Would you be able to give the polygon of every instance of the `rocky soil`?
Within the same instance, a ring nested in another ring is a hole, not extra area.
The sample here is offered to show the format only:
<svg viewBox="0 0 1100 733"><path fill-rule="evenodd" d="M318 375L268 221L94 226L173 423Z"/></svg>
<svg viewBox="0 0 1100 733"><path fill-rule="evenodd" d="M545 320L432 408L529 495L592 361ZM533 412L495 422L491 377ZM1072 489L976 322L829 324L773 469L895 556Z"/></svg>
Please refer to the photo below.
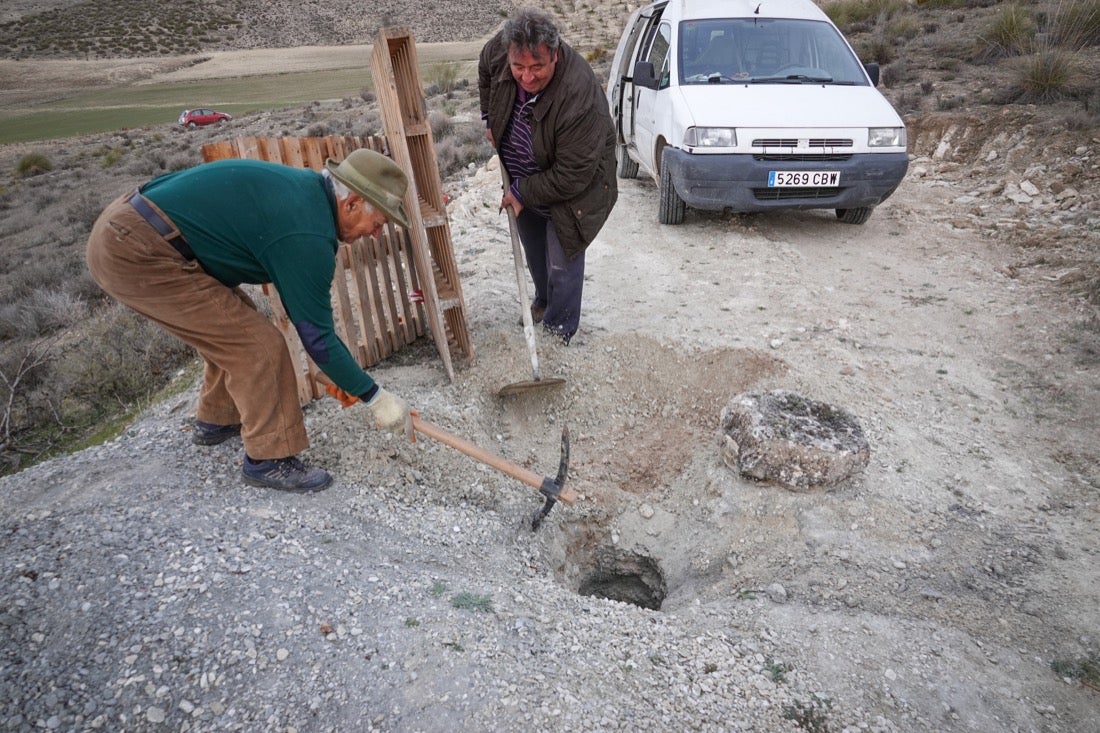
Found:
<svg viewBox="0 0 1100 733"><path fill-rule="evenodd" d="M1100 728L1100 693L1067 673L1072 662L1100 655L1100 593L1096 580L1100 480L1097 360L1098 141L1034 107L1005 107L963 112L926 110L907 115L913 161L903 187L862 226L841 225L827 211L746 216L691 213L679 228L656 225L656 185L624 180L612 219L588 254L583 330L568 348L540 340L542 373L566 379L563 387L518 397L498 398L499 387L530 377L505 220L498 213L499 175L492 162L446 181L451 231L476 353L449 381L431 344L422 344L374 370L375 376L439 425L543 474L556 472L562 426L573 435L569 483L582 498L554 509L537 533L529 525L540 498L529 488L427 438L405 445L371 427L365 410L322 399L306 409L313 443L306 458L334 472L336 484L318 496L286 496L239 482L240 443L194 448L187 433L196 387L181 374L182 393L152 406L118 438L1 479L0 722L6 730L452 731L457 730L1035 731L1072 733ZM829 491L794 493L735 475L720 459L720 409L738 393L783 388L851 411L870 442L870 463L858 479ZM238 120L225 134L246 134L251 122Z"/></svg>

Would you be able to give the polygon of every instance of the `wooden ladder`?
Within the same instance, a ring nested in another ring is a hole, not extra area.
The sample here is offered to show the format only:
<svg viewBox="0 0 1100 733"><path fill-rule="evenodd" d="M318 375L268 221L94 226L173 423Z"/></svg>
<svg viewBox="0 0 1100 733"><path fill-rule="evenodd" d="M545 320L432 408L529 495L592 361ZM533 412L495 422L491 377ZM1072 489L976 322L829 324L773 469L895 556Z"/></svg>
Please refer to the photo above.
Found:
<svg viewBox="0 0 1100 733"><path fill-rule="evenodd" d="M372 48L371 71L382 114L385 136L392 158L412 177L404 202L410 221L409 233L424 294L430 328L448 374L454 380L451 349L466 359L473 360L474 352L467 324L464 301L455 260L442 187L413 38L408 28L390 27L379 30Z"/></svg>

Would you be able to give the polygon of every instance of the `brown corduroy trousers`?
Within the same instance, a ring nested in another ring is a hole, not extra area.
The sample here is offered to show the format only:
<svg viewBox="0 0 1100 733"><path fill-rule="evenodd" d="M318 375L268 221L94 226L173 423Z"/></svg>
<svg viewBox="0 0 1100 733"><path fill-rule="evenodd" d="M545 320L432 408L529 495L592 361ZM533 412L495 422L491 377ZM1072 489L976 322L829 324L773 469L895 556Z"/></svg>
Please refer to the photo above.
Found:
<svg viewBox="0 0 1100 733"><path fill-rule="evenodd" d="M241 438L248 456L258 460L293 456L309 446L291 357L282 334L268 318L258 312L251 298L239 288L229 288L205 272L197 261L188 261L128 204L129 193L112 202L97 219L89 238L86 256L90 273L99 286L114 298L195 348L205 362L204 379L196 410L197 420L220 425L242 423Z"/></svg>

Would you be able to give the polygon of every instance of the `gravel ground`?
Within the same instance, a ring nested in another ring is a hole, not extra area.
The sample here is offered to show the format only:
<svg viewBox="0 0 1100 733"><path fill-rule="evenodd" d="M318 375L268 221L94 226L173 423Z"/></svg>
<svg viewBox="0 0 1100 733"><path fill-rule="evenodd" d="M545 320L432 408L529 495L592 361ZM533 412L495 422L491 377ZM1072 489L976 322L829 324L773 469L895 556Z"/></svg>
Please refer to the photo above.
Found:
<svg viewBox="0 0 1100 733"><path fill-rule="evenodd" d="M496 511L448 499L442 487L424 487L414 470L391 468L378 486L344 480L318 496L292 496L246 487L238 481L239 442L201 450L189 444L185 417L194 395L192 391L153 408L120 437L104 445L35 467L0 482L4 516L0 626L7 640L0 648L0 727L10 731L57 730L453 731L458 730L794 730L790 710L814 711L813 684L772 661L778 655L768 629L720 611L700 608L672 615L600 598L579 596L554 579L543 550L555 530L530 531L521 520L539 502L511 487ZM309 418L315 435L331 420L347 419L330 400L310 407ZM844 719L883 731L896 728L845 710Z"/></svg>

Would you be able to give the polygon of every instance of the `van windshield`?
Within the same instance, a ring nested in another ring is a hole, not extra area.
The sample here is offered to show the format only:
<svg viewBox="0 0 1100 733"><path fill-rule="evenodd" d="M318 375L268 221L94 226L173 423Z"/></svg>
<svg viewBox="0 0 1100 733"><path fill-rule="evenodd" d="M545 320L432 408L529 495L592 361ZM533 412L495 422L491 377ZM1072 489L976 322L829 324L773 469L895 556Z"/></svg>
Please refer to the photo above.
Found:
<svg viewBox="0 0 1100 733"><path fill-rule="evenodd" d="M826 83L850 85L868 85L867 79L861 64L837 30L830 24L818 21L791 19L705 19L681 22L677 62L681 84L747 83Z"/></svg>

